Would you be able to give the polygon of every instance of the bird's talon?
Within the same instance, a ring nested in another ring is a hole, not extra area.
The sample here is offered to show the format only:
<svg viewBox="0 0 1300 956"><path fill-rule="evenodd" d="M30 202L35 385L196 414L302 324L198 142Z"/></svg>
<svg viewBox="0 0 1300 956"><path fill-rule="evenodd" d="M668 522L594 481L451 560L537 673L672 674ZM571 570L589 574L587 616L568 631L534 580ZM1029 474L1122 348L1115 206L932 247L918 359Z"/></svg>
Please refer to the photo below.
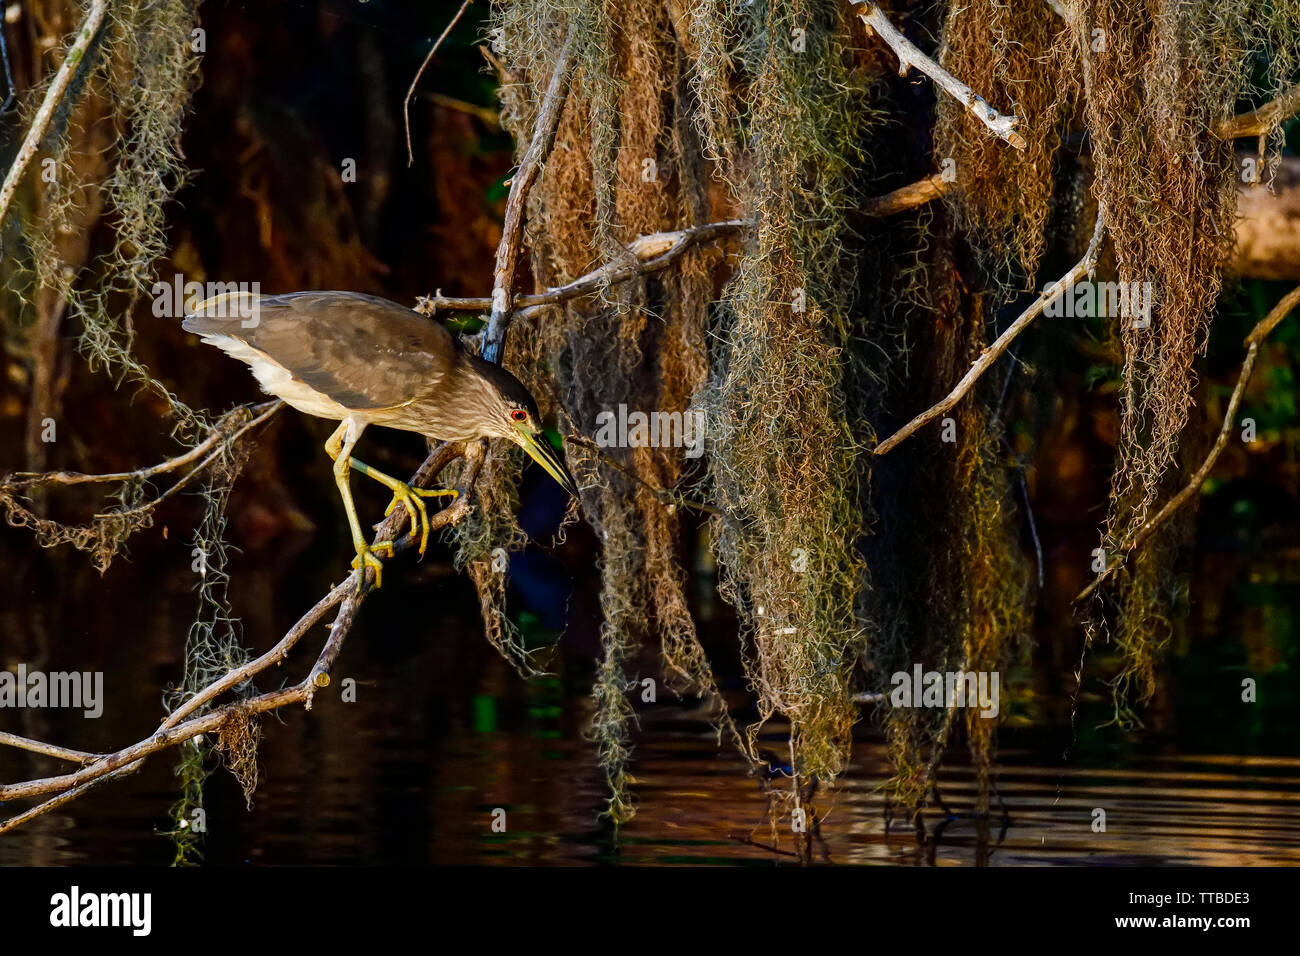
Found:
<svg viewBox="0 0 1300 956"><path fill-rule="evenodd" d="M357 589L359 593L363 589L365 580L365 569L369 567L374 569L375 573L374 587L378 590L382 585L382 574L383 562L375 552L386 547L388 552L388 556L392 557L392 542L380 542L374 549L363 544L359 548L352 564L353 569L359 570Z"/></svg>
<svg viewBox="0 0 1300 956"><path fill-rule="evenodd" d="M422 498L432 498L437 497L450 496L453 500L459 496L459 491L455 489L425 489L408 486L414 494Z"/></svg>
<svg viewBox="0 0 1300 956"><path fill-rule="evenodd" d="M410 516L413 540L418 533L419 540L418 553L420 557L424 556L431 530L424 499L430 497L440 497L450 493L454 496L458 492L439 489L425 489L417 488L407 483L402 483L395 490L393 499L389 506L390 511L394 508L399 500L406 507Z"/></svg>

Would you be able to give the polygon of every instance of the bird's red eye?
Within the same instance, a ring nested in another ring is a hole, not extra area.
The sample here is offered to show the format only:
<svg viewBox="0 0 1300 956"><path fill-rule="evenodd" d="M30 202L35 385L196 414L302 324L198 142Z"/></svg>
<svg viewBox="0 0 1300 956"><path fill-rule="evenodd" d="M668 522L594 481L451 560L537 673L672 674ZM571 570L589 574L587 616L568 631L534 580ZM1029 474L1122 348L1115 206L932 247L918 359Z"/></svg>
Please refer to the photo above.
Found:
<svg viewBox="0 0 1300 956"><path fill-rule="evenodd" d="M528 415L526 411L522 409L515 409L511 411L511 418L517 422L523 422L527 420Z"/></svg>

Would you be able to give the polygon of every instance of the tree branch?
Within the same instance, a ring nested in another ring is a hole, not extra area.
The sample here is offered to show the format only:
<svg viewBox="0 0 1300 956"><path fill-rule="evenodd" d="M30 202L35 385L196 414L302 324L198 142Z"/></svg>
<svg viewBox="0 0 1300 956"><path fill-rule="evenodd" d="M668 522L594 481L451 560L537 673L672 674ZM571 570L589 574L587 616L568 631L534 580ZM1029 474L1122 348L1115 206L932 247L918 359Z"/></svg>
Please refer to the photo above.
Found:
<svg viewBox="0 0 1300 956"><path fill-rule="evenodd" d="M112 779L134 772L148 756L205 733L216 731L228 720L300 703L310 710L316 691L330 684L329 674L374 579L374 569L364 566L332 589L290 629L274 647L256 659L224 674L174 710L151 736L111 754L88 754L6 734L0 735L0 745L9 745L86 765L71 773L0 786L0 803L55 793L53 797L0 823L0 835L67 803ZM297 685L231 703L204 715L190 716L219 696L287 657L289 651L332 606L341 604L330 634L308 675ZM454 503L428 518L433 531L451 526L470 512L469 493L483 461L482 442L467 445L445 442L432 451L410 481L415 487L426 487L453 459L463 456L467 462L459 495ZM397 508L379 524L374 543L393 540L395 554L414 546L414 535L396 539L409 519L405 509ZM358 590L356 574L366 574Z"/></svg>
<svg viewBox="0 0 1300 956"><path fill-rule="evenodd" d="M1283 92L1273 100L1250 112L1234 116L1219 124L1215 131L1222 139L1252 138L1265 135L1272 131L1275 127L1300 111L1300 83Z"/></svg>
<svg viewBox="0 0 1300 956"><path fill-rule="evenodd" d="M202 442L180 456L134 472L94 475L73 472L29 473L0 477L0 508L11 527L31 527L44 547L69 542L79 549L93 552L102 572L116 552L118 544L133 532L150 524L152 510L187 486L213 464L227 454L231 446L248 431L265 422L283 407L283 402L276 400L251 407L241 406L226 413ZM97 513L88 525L67 525L44 518L28 508L18 492L33 486L64 486L88 483L119 482L126 484L181 469L204 457L165 491L146 503L133 508Z"/></svg>
<svg viewBox="0 0 1300 956"><path fill-rule="evenodd" d="M95 754L64 748L12 734L0 731L0 744L76 763L90 763L103 758L103 754Z"/></svg>
<svg viewBox="0 0 1300 956"><path fill-rule="evenodd" d="M19 183L40 145L55 111L75 74L84 54L101 26L106 12L107 0L93 0L86 18L77 33L50 85L44 99L10 168L0 189L0 225L2 225Z"/></svg>
<svg viewBox="0 0 1300 956"><path fill-rule="evenodd" d="M942 174L936 173L914 183L909 184L882 196L867 200L862 207L862 212L869 216L884 217L929 203L948 192L951 184L943 180Z"/></svg>
<svg viewBox="0 0 1300 956"><path fill-rule="evenodd" d="M234 432L223 446L212 452L192 470L184 475L174 484L150 502L132 509L121 511L96 514L95 518L118 518L143 514L153 509L163 501L173 496L197 477L211 464L226 453L225 445L232 444L247 431L272 417L284 405L282 401L277 400L263 413Z"/></svg>
<svg viewBox="0 0 1300 956"><path fill-rule="evenodd" d="M691 247L700 242L746 230L750 224L742 220L729 220L701 225L678 231L649 234L633 241L628 248L634 258L630 261L621 260L609 263L563 286L553 287L542 293L515 295L512 307L526 318L542 307L556 304L598 291L604 287L664 269ZM485 297L445 297L438 295L419 299L416 310L431 316L440 311L481 311L493 308L493 299Z"/></svg>
<svg viewBox="0 0 1300 956"><path fill-rule="evenodd" d="M0 483L9 488L15 489L36 485L58 485L63 486L91 483L123 482L146 479L181 468L205 454L214 446L227 440L233 441L251 428L267 419L284 405L283 401L276 399L254 406L240 406L227 413L211 430L207 438L182 455L152 466L124 473L90 474L74 472L13 473ZM253 414L255 418L237 427L246 412Z"/></svg>
<svg viewBox="0 0 1300 956"><path fill-rule="evenodd" d="M553 144L567 92L571 66L571 58L577 29L576 18L569 26L568 33L557 58L538 116L534 134L519 169L514 176L507 202L502 236L497 250L491 315L483 342L483 356L486 360L499 363L503 355L505 338L510 319L527 197Z"/></svg>
<svg viewBox="0 0 1300 956"><path fill-rule="evenodd" d="M1182 489L1163 506L1158 513L1148 519L1121 548L1114 561L1073 599L1077 604L1092 594L1115 572L1123 566L1128 556L1138 549L1165 523L1194 496L1208 477L1227 444L1234 426L1237 412L1252 374L1260 344L1264 339L1300 302L1300 286L1287 294L1255 327L1244 341L1247 350L1236 385L1230 398L1219 433L1214 444L1199 467Z"/></svg>
<svg viewBox="0 0 1300 956"><path fill-rule="evenodd" d="M899 59L899 75L905 77L914 66L960 103L992 132L1017 149L1023 150L1027 147L1026 139L1014 130L1020 121L1018 117L1001 114L968 86L946 71L935 61L924 54L901 33L875 3L857 3L857 14L864 24L891 48Z"/></svg>
<svg viewBox="0 0 1300 956"><path fill-rule="evenodd" d="M1221 138L1250 138L1266 134L1277 124L1300 112L1300 83L1273 100L1253 111L1229 118L1215 130ZM867 200L862 207L862 212L870 216L885 217L931 202L950 191L952 185L943 180L941 174L934 174L914 183L909 184L882 196Z"/></svg>
<svg viewBox="0 0 1300 956"><path fill-rule="evenodd" d="M1099 207L1093 234L1083 258L1060 279L1046 290L988 347L984 349L965 375L945 398L918 415L888 438L878 444L874 450L875 455L884 455L924 426L953 408L995 362L1017 336L1049 305L1061 297L1070 287L1095 269L1105 225L1104 204Z"/></svg>

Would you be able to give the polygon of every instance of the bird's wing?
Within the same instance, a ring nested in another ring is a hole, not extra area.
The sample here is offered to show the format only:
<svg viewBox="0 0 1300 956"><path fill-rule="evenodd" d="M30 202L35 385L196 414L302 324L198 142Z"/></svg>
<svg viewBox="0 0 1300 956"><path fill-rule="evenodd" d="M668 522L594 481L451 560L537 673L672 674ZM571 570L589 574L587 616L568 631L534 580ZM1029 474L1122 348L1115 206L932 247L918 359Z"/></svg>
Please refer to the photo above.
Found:
<svg viewBox="0 0 1300 956"><path fill-rule="evenodd" d="M284 368L295 378L352 410L370 410L402 406L437 384L456 361L460 347L454 336L440 323L388 300L358 293L326 291L256 297L256 312L250 314L247 293L239 308L219 296L201 303L183 321L184 329L203 335L222 335L236 337Z"/></svg>

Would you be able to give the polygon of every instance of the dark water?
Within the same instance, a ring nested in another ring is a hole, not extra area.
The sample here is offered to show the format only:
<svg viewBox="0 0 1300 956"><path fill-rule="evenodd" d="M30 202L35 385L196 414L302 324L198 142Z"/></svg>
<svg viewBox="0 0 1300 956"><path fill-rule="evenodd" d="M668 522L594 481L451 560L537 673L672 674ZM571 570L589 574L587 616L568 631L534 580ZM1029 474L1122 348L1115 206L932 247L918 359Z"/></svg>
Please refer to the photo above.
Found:
<svg viewBox="0 0 1300 956"><path fill-rule="evenodd" d="M573 652L554 659L555 676L522 682L484 645L463 580L433 560L394 568L386 588L368 601L328 689L310 715L294 708L264 722L259 785L250 810L229 773L219 768L207 783L208 863L749 864L794 863L789 832L772 848L767 794L728 745L718 746L699 711L671 701L640 705L633 768L638 814L617 838L598 819L605 790L585 728L590 650L577 635ZM817 807L830 811L812 848L814 859L842 863L967 865L1300 864L1300 751L1291 682L1297 665L1295 564L1233 559L1208 576L1224 587L1204 596L1142 734L1102 727L1106 702L1086 696L1073 736L1057 707L1019 708L1003 730L997 785L1002 804L984 825L973 818L974 776L957 750L942 770L942 796L951 816L930 809L922 833L889 817L882 785L890 771L867 720L850 769L833 794L818 794ZM99 721L60 711L0 711L0 728L82 749L108 750L148 735L160 718L161 689L180 674L183 641L194 607L183 544L169 541L147 561L120 564L101 580L77 557L49 559L10 551L0 623L2 665L105 671L106 709ZM0 839L0 864L168 864L172 858L167 810L177 797L173 754L162 754L140 771ZM265 650L322 591L335 562L329 549L312 549L271 570L237 556L232 564L234 604L250 648ZM0 780L13 781L61 769L54 761L0 749ZM318 631L263 689L301 678L325 632ZM1242 705L1236 689L1243 672L1259 676L1261 703ZM357 702L343 703L337 693L345 676L357 680ZM1094 808L1106 811L1106 832L1092 830ZM492 832L493 811L505 810L506 831ZM1047 684L1038 693L1057 700L1061 686ZM775 750L782 727L768 727Z"/></svg>

